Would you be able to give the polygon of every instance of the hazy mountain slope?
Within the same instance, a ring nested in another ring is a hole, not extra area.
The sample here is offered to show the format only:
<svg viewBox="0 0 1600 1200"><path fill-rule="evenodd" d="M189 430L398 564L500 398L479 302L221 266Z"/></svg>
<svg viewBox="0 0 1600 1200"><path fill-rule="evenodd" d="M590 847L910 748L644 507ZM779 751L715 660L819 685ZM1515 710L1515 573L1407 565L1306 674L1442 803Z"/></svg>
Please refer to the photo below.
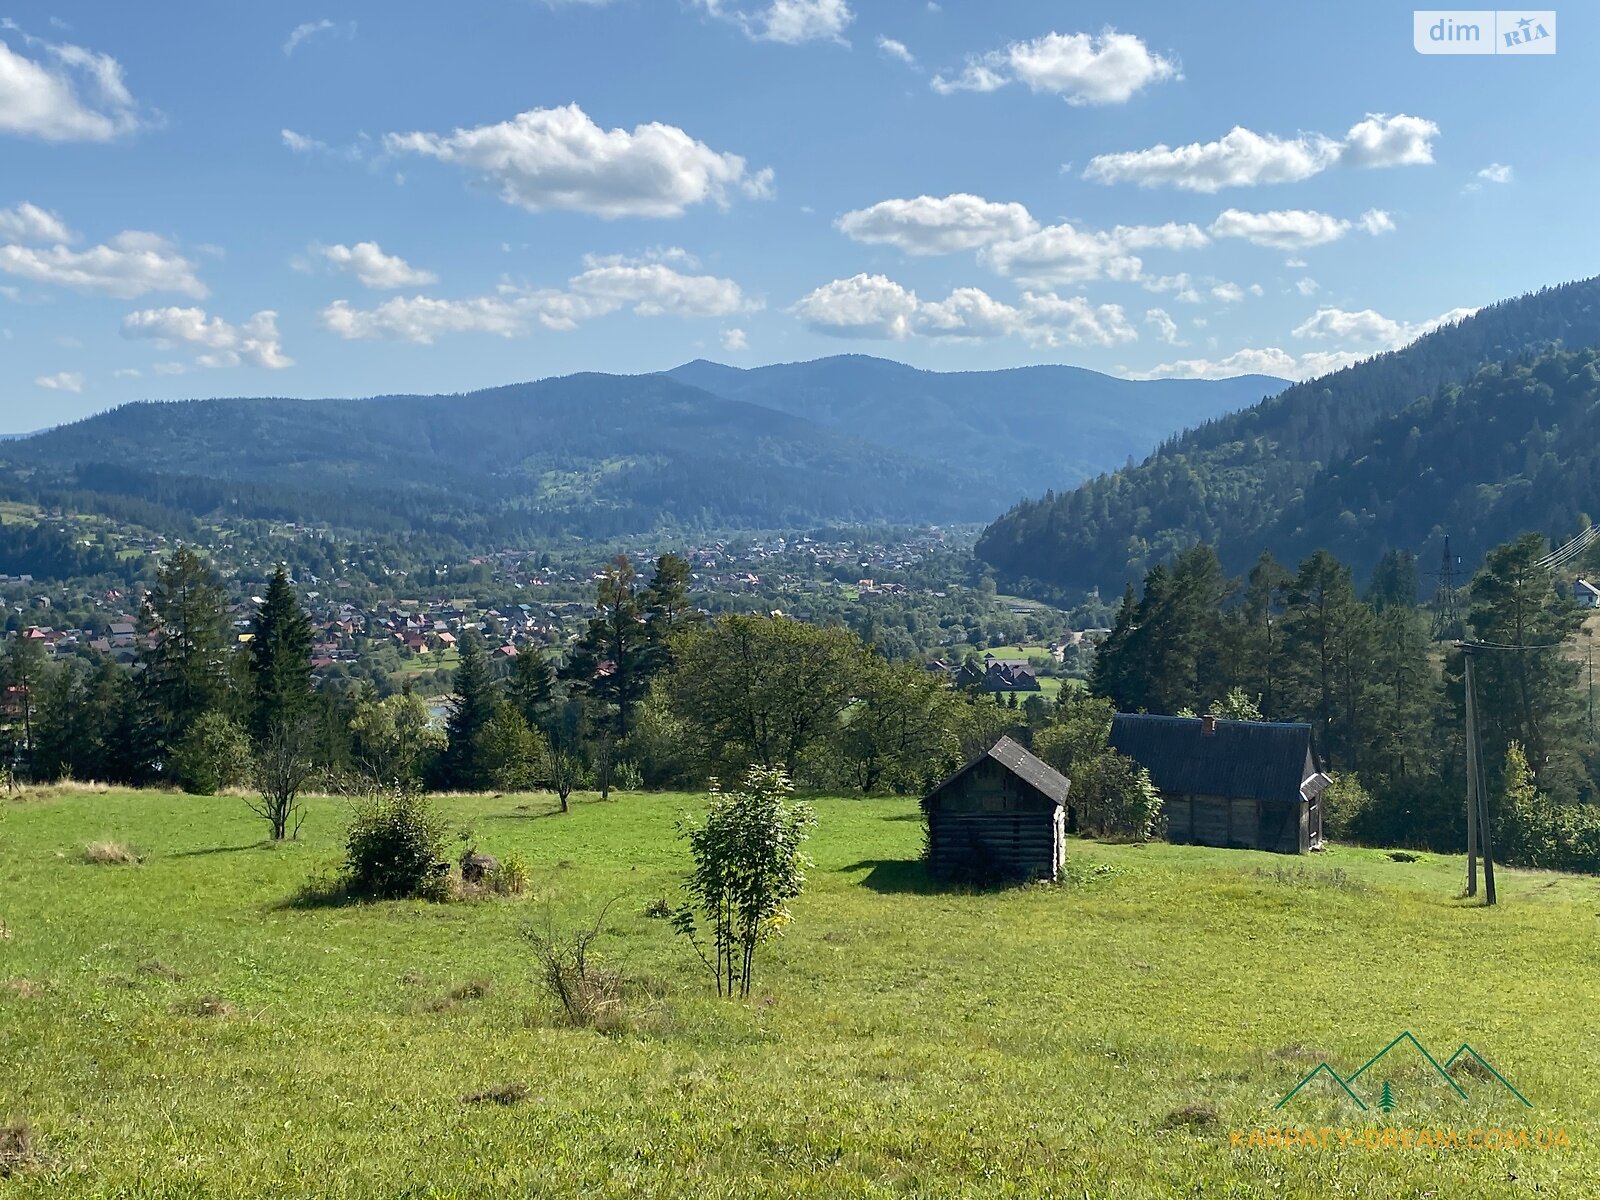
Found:
<svg viewBox="0 0 1600 1200"><path fill-rule="evenodd" d="M997 507L1052 486L1070 485L1149 453L1158 439L1254 403L1287 387L1288 382L1261 375L1216 381L1188 380L1132 381L1070 366L1036 366L997 371L945 373L925 371L887 360L855 355L742 370L700 360L666 374L719 395L784 411L898 451L944 464L952 471L977 471L991 480Z"/></svg>
<svg viewBox="0 0 1600 1200"><path fill-rule="evenodd" d="M467 521L486 535L498 529L549 529L577 533L610 533L669 525L735 527L802 526L820 521L982 520L996 508L987 488L962 486L932 465L897 456L791 415L710 394L662 376L581 375L454 396L392 396L358 400L239 399L133 404L5 446L0 457L19 466L52 468L82 487L155 499L192 511L213 504L235 512L243 502L276 517L326 521L329 508L346 509L358 524L372 508L434 527Z"/></svg>
<svg viewBox="0 0 1600 1200"><path fill-rule="evenodd" d="M1330 463L1360 456L1378 425L1444 385L1465 383L1484 365L1538 352L1559 343L1574 347L1600 343L1600 280L1590 279L1500 302L1455 325L1442 328L1405 347L1322 378L1295 385L1274 398L1170 440L1142 464L1099 477L1075 489L1024 502L995 522L981 538L977 551L1007 583L1032 580L1051 588L1118 587L1156 561L1199 539L1221 545L1230 566L1240 567L1264 547L1294 553L1281 514L1294 509ZM1386 545L1405 546L1406 530L1374 520L1346 546L1359 568L1368 565ZM1384 479L1380 486L1394 492L1403 480Z"/></svg>

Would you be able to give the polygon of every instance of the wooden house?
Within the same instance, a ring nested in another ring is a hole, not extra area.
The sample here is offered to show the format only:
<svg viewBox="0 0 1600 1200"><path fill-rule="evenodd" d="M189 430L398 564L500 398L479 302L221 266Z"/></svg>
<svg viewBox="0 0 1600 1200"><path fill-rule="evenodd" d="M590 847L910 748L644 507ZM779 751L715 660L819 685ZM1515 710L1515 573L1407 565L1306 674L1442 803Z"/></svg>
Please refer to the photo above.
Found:
<svg viewBox="0 0 1600 1200"><path fill-rule="evenodd" d="M1144 766L1162 797L1167 837L1169 841L1233 848L1251 848L1286 853L1304 853L1321 847L1323 838L1320 797L1331 781L1318 769L1308 724L1226 720L1210 716L1197 718L1119 714L1113 720L1110 746Z"/></svg>
<svg viewBox="0 0 1600 1200"><path fill-rule="evenodd" d="M1068 780L1011 739L1003 736L987 753L980 755L932 790L922 802L928 829L928 860L930 875L941 881L984 882L1056 879L1065 861L1065 837L1069 827Z"/></svg>

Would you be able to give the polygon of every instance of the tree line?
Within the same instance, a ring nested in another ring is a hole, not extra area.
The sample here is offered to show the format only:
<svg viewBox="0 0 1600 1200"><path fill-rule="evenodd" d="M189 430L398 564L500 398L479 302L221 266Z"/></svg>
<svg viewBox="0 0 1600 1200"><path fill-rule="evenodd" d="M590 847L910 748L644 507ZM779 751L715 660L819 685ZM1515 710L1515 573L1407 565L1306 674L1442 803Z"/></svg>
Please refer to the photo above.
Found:
<svg viewBox="0 0 1600 1200"><path fill-rule="evenodd" d="M1500 805L1501 843L1514 848L1527 838L1516 822L1559 823L1567 831L1564 864L1600 871L1600 763L1579 653L1584 615L1540 561L1548 546L1531 533L1491 551L1464 591L1462 625L1435 643L1436 614L1416 605L1416 564L1401 551L1385 554L1364 594L1357 591L1350 567L1320 549L1289 570L1265 552L1242 580L1227 576L1213 548L1201 543L1150 569L1139 592L1129 586L1093 670L1090 689L1122 710L1174 714L1206 711L1310 723L1316 754L1342 782L1330 804L1331 834L1378 843L1457 850L1465 846L1465 707L1463 658L1455 639L1484 644L1475 659L1486 771L1493 795L1518 799Z"/></svg>

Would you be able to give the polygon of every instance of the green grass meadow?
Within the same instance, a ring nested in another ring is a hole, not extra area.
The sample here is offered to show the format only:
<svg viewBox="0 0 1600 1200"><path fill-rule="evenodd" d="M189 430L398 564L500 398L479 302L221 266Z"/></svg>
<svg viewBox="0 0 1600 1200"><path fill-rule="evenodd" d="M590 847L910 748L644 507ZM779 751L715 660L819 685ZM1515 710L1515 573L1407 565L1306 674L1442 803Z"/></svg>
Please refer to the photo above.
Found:
<svg viewBox="0 0 1600 1200"><path fill-rule="evenodd" d="M27 1123L36 1155L0 1181L0 1197L206 1197L996 1197L1574 1197L1600 1196L1600 880L1502 869L1497 910L1460 900L1462 861L1342 848L1301 860L1248 852L1071 841L1067 882L982 893L934 891L921 874L922 823L914 800L818 799L813 869L786 936L763 949L751 1002L717 1001L709 975L647 903L674 895L687 860L673 827L695 796L581 797L565 817L547 796L443 798L441 808L489 854L520 853L533 869L525 898L307 908L288 903L300 886L340 861L345 802L312 799L300 842L272 848L239 798L64 790L0 802L0 1125ZM573 924L615 896L598 949L635 984L626 1030L606 1034L563 1026L540 991L521 929L550 915ZM1468 1041L1532 1102L1527 1110L1483 1077L1461 1077L1465 1101L1409 1058L1385 1063L1398 1103L1386 1116L1315 1084L1282 1111L1273 1107L1320 1058L1347 1074L1405 1030L1442 1056ZM1232 1146L1232 1131L1286 1127L1563 1129L1569 1146L1544 1150ZM144 855L139 865L91 865L83 847L108 837ZM512 1082L528 1088L518 1104L472 1103L463 1098Z"/></svg>

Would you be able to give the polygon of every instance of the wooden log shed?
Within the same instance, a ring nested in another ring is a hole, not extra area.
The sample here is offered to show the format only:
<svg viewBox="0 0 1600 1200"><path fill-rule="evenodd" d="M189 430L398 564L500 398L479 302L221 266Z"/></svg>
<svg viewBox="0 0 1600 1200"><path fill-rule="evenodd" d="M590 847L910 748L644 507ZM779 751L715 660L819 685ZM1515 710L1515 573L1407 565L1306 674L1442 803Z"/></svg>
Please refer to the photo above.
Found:
<svg viewBox="0 0 1600 1200"><path fill-rule="evenodd" d="M929 873L938 881L982 883L1057 878L1065 861L1065 838L1072 819L1067 803L1070 784L1066 778L1010 738L1005 737L932 790L921 803L927 820Z"/></svg>

